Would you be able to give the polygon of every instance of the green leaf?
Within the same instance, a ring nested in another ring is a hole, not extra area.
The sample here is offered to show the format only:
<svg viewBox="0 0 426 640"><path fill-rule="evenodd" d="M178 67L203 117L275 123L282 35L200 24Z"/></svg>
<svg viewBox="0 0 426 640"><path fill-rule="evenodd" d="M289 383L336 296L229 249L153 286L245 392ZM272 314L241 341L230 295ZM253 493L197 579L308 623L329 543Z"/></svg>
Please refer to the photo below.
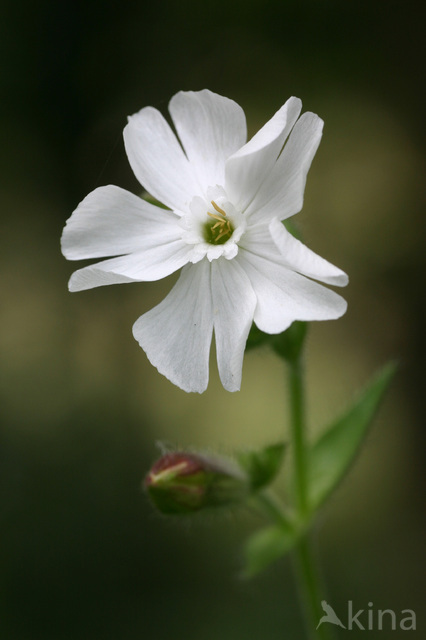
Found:
<svg viewBox="0 0 426 640"><path fill-rule="evenodd" d="M249 477L251 488L253 492L265 487L273 481L280 470L284 455L286 443L278 443L276 444L267 446L259 451L252 451L239 453L237 458L241 466Z"/></svg>
<svg viewBox="0 0 426 640"><path fill-rule="evenodd" d="M367 430L374 418L380 402L395 372L395 364L389 364L373 379L350 409L328 429L312 447L309 454L309 468L308 489L311 508L315 510L322 504L347 472L359 449Z"/></svg>
<svg viewBox="0 0 426 640"><path fill-rule="evenodd" d="M246 543L244 549L244 562L243 577L250 578L261 572L288 552L296 543L298 538L298 534L295 529L281 525L273 525L256 532L250 537Z"/></svg>

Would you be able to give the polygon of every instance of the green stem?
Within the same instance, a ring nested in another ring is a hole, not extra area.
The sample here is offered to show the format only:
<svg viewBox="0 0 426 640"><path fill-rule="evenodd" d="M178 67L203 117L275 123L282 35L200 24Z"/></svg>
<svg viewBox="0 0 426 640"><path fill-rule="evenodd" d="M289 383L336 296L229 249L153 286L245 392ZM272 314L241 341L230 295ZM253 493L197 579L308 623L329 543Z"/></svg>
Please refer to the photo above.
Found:
<svg viewBox="0 0 426 640"><path fill-rule="evenodd" d="M301 537L295 549L296 570L299 576L300 588L305 605L308 633L309 637L313 640L331 640L335 637L333 630L329 624L322 624L317 628L319 622L324 613L321 606L321 592L320 583L315 560L308 537L306 535Z"/></svg>
<svg viewBox="0 0 426 640"><path fill-rule="evenodd" d="M303 373L303 368L300 357L290 363L289 384L290 400L291 422L291 436L293 448L294 463L294 475L297 507L300 517L304 519L308 510L307 479L307 462L305 434L304 396Z"/></svg>
<svg viewBox="0 0 426 640"><path fill-rule="evenodd" d="M308 462L306 440L303 367L300 356L290 360L289 384L291 421L291 437L293 448L294 481L296 498L296 505L298 520L301 525L305 526L309 513L308 484ZM323 612L321 606L321 590L316 565L307 534L302 534L295 548L296 568L300 583L303 601L305 605L307 626L309 630L309 636L316 640L330 640L333 636L329 625L322 625L316 629Z"/></svg>

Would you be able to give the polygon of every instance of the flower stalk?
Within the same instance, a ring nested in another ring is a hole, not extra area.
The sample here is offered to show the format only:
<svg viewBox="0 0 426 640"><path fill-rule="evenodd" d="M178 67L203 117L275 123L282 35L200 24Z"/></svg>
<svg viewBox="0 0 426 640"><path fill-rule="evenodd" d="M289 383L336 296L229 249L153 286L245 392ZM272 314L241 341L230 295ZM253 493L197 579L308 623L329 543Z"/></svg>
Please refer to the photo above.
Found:
<svg viewBox="0 0 426 640"><path fill-rule="evenodd" d="M293 448L293 469L297 520L303 526L309 516L309 504L308 483L309 463L306 439L305 406L304 373L302 354L300 349L296 356L289 359L289 384L291 431L291 440ZM327 626L316 628L321 615L321 591L317 568L308 533L303 533L296 544L294 550L295 562L294 566L300 586L300 590L306 614L305 618L309 637L313 639L331 640L332 636Z"/></svg>
<svg viewBox="0 0 426 640"><path fill-rule="evenodd" d="M300 356L290 362L289 377L289 382L291 421L291 438L293 446L294 466L294 474L297 510L300 519L304 519L308 513L307 466L307 454L305 438L305 419L303 373L303 366L301 357Z"/></svg>
<svg viewBox="0 0 426 640"><path fill-rule="evenodd" d="M295 561L294 566L299 579L299 584L301 595L306 613L305 618L308 635L313 640L333 640L334 635L329 625L321 625L317 628L320 619L323 613L321 609L321 587L315 558L308 535L304 535L300 539L295 548Z"/></svg>

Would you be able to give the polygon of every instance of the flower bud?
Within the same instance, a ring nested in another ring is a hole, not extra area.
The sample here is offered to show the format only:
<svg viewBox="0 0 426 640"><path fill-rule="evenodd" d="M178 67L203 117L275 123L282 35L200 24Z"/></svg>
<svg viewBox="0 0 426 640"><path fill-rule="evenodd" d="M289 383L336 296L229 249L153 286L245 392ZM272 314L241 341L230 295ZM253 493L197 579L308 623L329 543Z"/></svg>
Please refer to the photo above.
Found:
<svg viewBox="0 0 426 640"><path fill-rule="evenodd" d="M144 483L150 497L157 508L164 514L191 514L205 508L212 507L224 506L243 502L248 495L249 489L249 481L241 469L231 460L184 452L172 452L163 456L155 463L146 477Z"/></svg>

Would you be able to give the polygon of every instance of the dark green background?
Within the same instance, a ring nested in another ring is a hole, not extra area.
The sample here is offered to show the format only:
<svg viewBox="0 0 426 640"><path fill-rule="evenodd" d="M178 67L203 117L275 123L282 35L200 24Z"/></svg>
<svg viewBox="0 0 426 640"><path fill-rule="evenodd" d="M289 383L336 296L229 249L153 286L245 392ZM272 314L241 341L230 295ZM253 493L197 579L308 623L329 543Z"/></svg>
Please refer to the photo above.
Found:
<svg viewBox="0 0 426 640"><path fill-rule="evenodd" d="M6 640L115 640L175 638L217 640L303 638L303 626L289 560L285 560L250 584L239 580L240 539L260 525L250 514L234 512L189 524L173 524L154 515L139 485L157 451L155 441L163 438L178 446L192 445L225 451L268 443L281 436L287 413L280 363L267 353L250 353L245 360L242 392L230 395L221 389L213 365L211 386L201 398L175 389L152 368L130 334L133 321L165 296L172 282L106 288L72 295L65 288L72 269L58 251L62 226L80 200L95 187L112 182L137 193L139 187L127 163L121 136L126 116L149 104L166 111L168 99L178 90L208 88L237 100L245 109L251 134L293 94L325 120L325 136L309 176L304 211L297 218L308 245L350 273L349 311L341 321L313 326L308 343L308 397L312 434L352 399L353 391L390 357L400 360L399 372L358 462L321 517L317 533L330 602L343 620L349 599L357 610L372 602L377 609L415 609L421 636L424 581L424 454L425 446L424 357L424 112L421 47L425 26L414 3L313 1L122 2L2 0L0 8L0 204L1 208L0 431L0 637ZM388 629L371 637L401 637ZM368 635L354 629L351 638Z"/></svg>

